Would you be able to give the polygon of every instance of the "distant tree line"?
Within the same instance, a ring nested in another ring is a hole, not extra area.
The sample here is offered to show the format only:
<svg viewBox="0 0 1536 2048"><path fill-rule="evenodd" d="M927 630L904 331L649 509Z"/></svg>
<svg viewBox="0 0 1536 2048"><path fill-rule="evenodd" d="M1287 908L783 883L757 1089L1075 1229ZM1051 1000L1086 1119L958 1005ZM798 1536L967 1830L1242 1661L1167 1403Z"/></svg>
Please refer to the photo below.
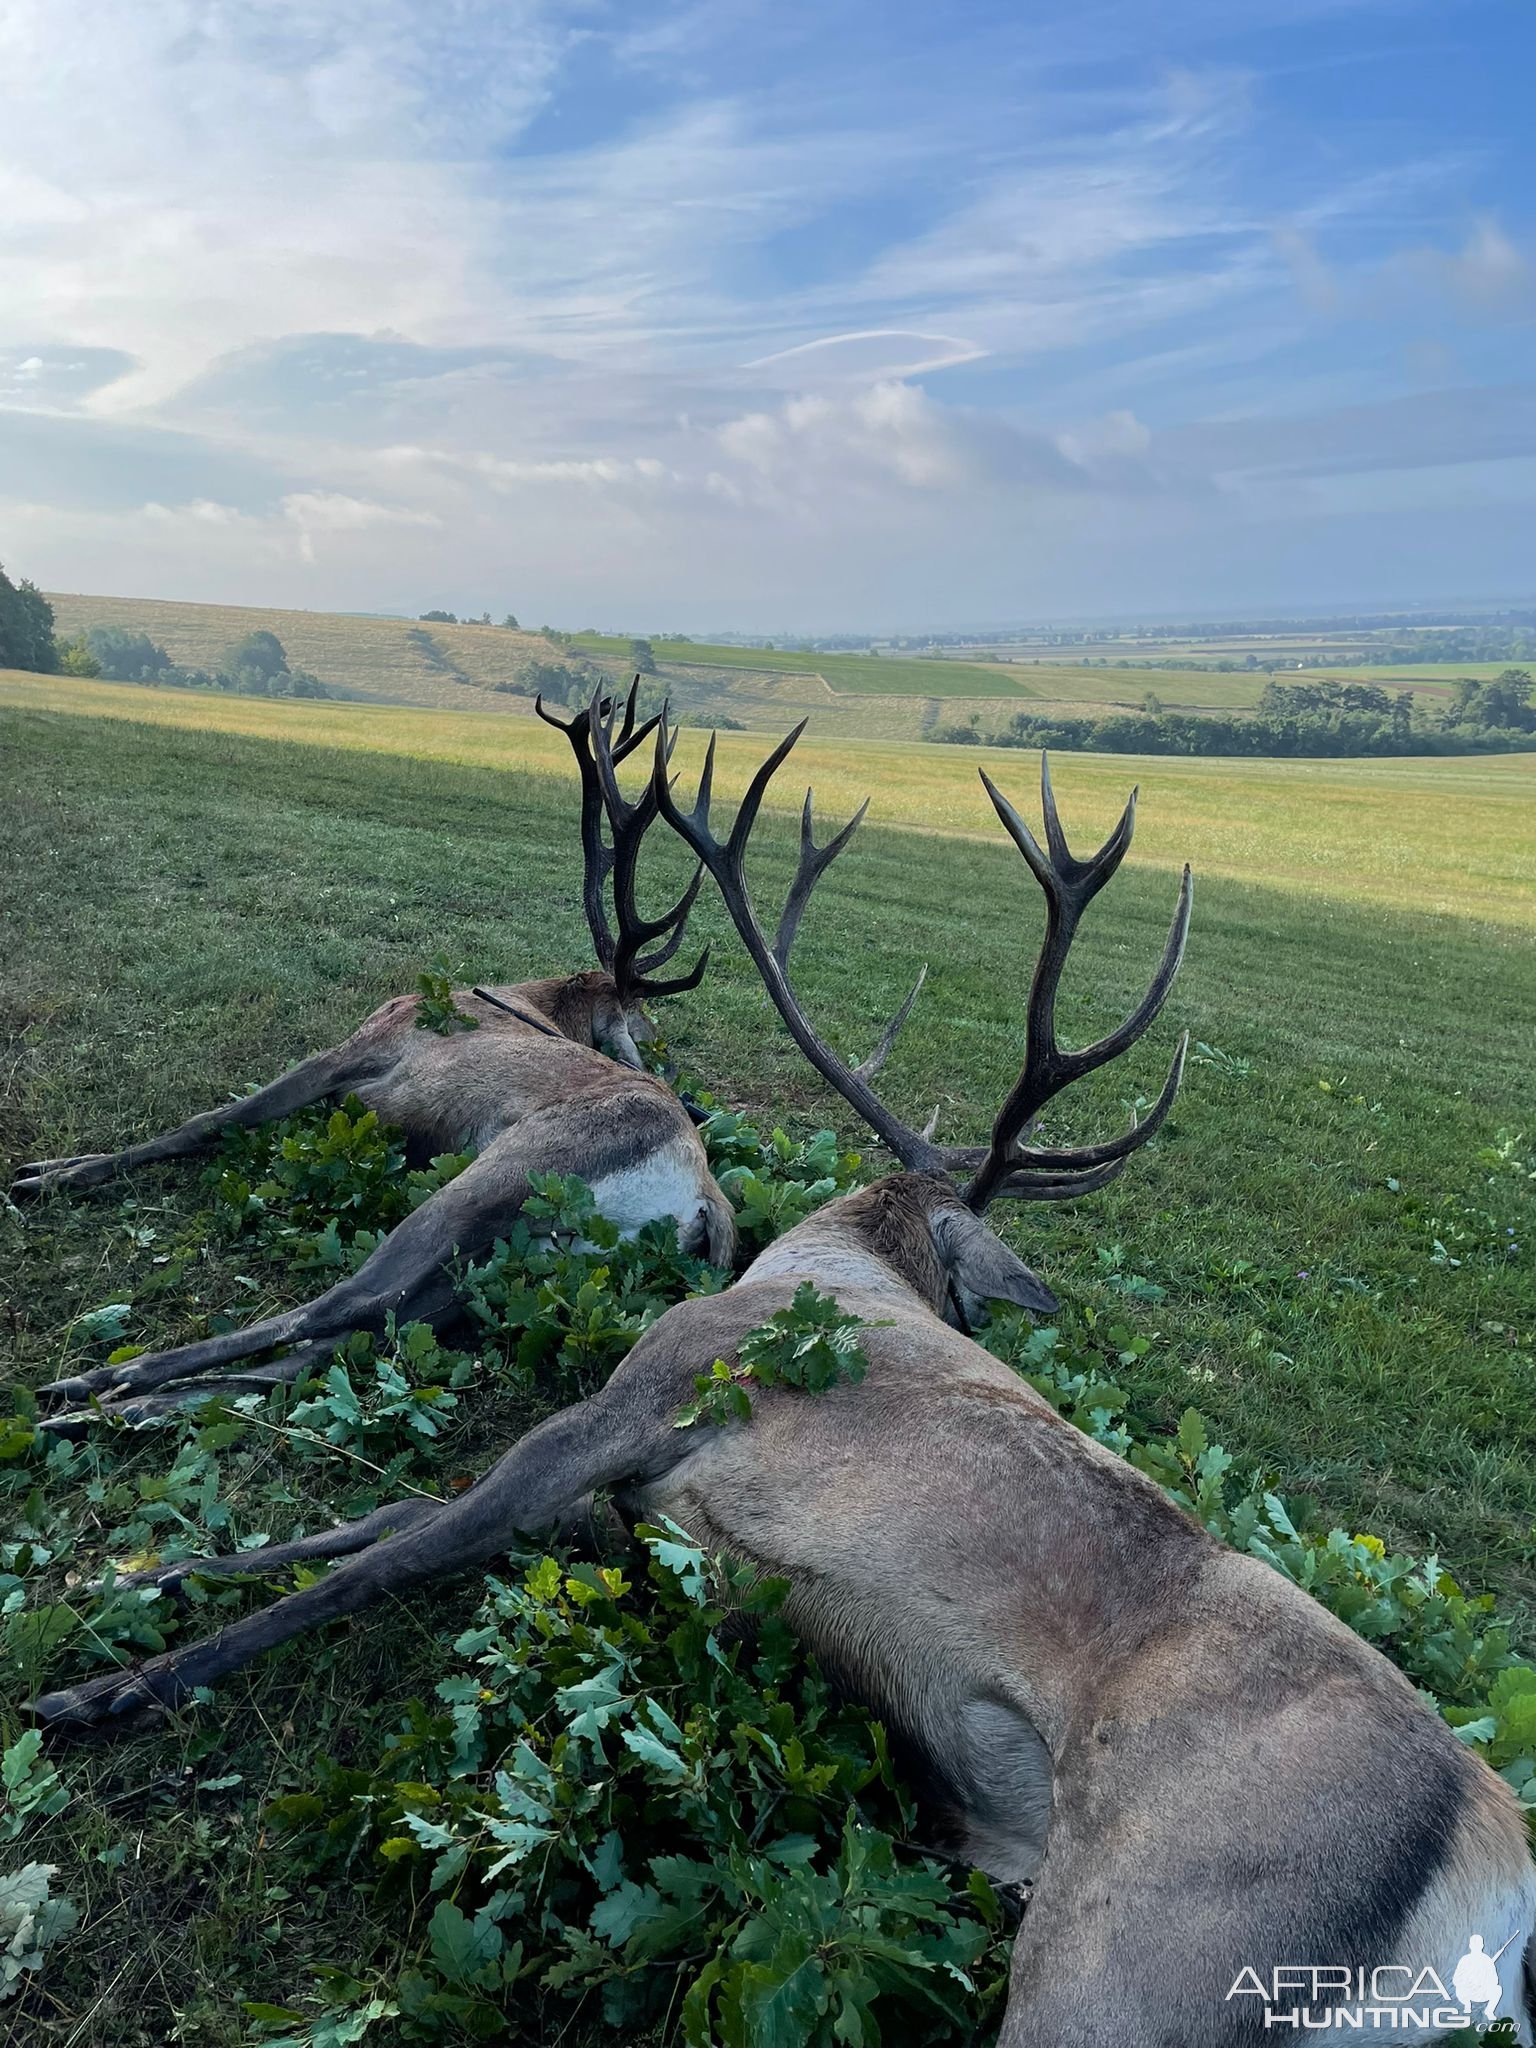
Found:
<svg viewBox="0 0 1536 2048"><path fill-rule="evenodd" d="M431 609L420 615L421 622L492 626L493 622L489 610L478 617L467 616L462 619L450 611L439 609ZM503 630L521 631L517 617L508 612L499 623Z"/></svg>
<svg viewBox="0 0 1536 2048"><path fill-rule="evenodd" d="M271 697L322 698L332 695L323 682L307 670L291 668L281 641L268 630L253 631L227 649L217 669L211 671L174 662L165 649L145 634L113 626L92 626L60 648L60 667L65 673L152 685Z"/></svg>
<svg viewBox="0 0 1536 2048"><path fill-rule="evenodd" d="M1511 668L1492 680L1461 679L1445 712L1425 712L1409 690L1392 693L1371 684L1268 683L1253 714L1172 713L1150 692L1141 710L1088 718L1016 714L1002 734L983 734L973 722L939 730L933 737L951 744L1180 755L1350 757L1380 755L1424 755L1536 750L1536 708L1532 705L1533 679L1528 670Z"/></svg>

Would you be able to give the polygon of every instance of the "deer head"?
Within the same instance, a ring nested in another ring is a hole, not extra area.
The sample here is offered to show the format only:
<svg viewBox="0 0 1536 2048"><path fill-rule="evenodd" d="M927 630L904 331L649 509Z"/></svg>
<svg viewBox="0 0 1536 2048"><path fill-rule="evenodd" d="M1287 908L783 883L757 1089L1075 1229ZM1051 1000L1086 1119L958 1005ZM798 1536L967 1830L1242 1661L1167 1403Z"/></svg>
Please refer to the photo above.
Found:
<svg viewBox="0 0 1536 2048"><path fill-rule="evenodd" d="M663 714L636 723L638 680L636 676L621 710L615 700L597 691L588 706L568 720L553 714L536 698L535 709L543 721L564 733L574 751L582 786L583 904L600 972L580 978L593 1002L593 1040L630 1066L642 1065L637 1046L657 1036L646 1002L697 987L707 967L707 946L688 973L663 980L657 973L679 951L704 872L701 864L684 892L661 917L646 919L639 914L635 876L642 842L658 814L653 784L648 783L636 803L625 798L618 783L616 768L662 728ZM615 932L604 895L611 882Z"/></svg>
<svg viewBox="0 0 1536 2048"><path fill-rule="evenodd" d="M1043 1109L1068 1086L1122 1054L1145 1032L1162 1009L1182 959L1192 906L1192 879L1186 864L1164 953L1144 998L1117 1028L1086 1048L1067 1050L1058 1041L1054 1007L1062 972L1084 911L1115 873L1133 839L1136 792L1106 842L1087 859L1072 855L1061 826L1045 755L1040 766L1046 847L983 771L981 778L997 814L1044 893L1048 917L1026 1007L1025 1055L1019 1077L1001 1107L986 1147L936 1144L937 1113L921 1131L901 1120L871 1088L922 989L926 969L886 1027L871 1055L855 1067L844 1061L813 1028L789 978L790 953L811 893L863 820L868 802L823 846L815 842L812 792L807 790L802 813L798 867L771 943L759 922L743 873L747 846L768 786L805 729L798 724L754 774L727 839L718 839L709 827L716 739L712 735L693 808L685 812L673 798L664 713L657 735L652 792L657 809L709 871L775 1006L806 1058L912 1174L927 1183L922 1203L955 1307L969 1313L980 1300L1005 1297L1048 1313L1056 1304L1049 1291L981 1221L994 1200L1062 1200L1094 1192L1115 1178L1164 1123L1180 1085L1188 1039L1181 1037L1159 1095L1149 1111L1116 1137L1086 1145L1045 1148L1029 1141Z"/></svg>

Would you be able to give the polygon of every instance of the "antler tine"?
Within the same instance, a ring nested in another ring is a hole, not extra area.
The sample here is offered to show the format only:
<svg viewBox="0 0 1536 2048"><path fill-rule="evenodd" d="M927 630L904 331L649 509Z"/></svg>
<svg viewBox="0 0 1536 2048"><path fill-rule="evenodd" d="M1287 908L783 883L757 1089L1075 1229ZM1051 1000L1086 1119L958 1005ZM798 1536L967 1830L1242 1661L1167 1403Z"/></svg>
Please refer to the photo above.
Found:
<svg viewBox="0 0 1536 2048"><path fill-rule="evenodd" d="M816 1034L788 978L788 955L812 890L826 868L848 842L867 810L867 803L824 848L815 846L811 792L802 810L800 858L774 942L770 943L759 921L744 875L747 843L770 782L804 731L804 720L780 742L753 775L726 841L715 836L709 825L717 738L712 734L693 808L685 813L672 794L665 732L658 736L652 786L661 815L686 842L716 882L732 920L776 1008L804 1056L910 1170L931 1171L942 1166L942 1155L928 1138L903 1123L874 1094L867 1083L884 1063L896 1034L912 1009L927 969L888 1027L870 1060L852 1069Z"/></svg>
<svg viewBox="0 0 1536 2048"><path fill-rule="evenodd" d="M654 787L648 782L638 801L631 804L620 791L615 770L617 761L655 731L660 745L665 742L665 710L616 744L613 739L613 710L604 717L595 696L587 714L594 764L614 843L609 859L613 879L614 907L620 932L610 967L622 997L658 997L698 986L707 965L708 947L688 974L663 982L651 980L651 972L671 959L679 947L704 876L702 863L679 898L659 917L647 919L639 915L635 887L639 848L658 811ZM630 730L638 677L630 695L624 730ZM659 937L665 943L643 960L642 949Z"/></svg>
<svg viewBox="0 0 1536 2048"><path fill-rule="evenodd" d="M925 984L928 969L925 963L908 995L886 1025L874 1049L853 1071L861 1080L870 1081L877 1077L889 1056L899 1033L907 1021ZM937 1126L937 1106L933 1118L920 1134L926 1140L931 1140Z"/></svg>
<svg viewBox="0 0 1536 2048"><path fill-rule="evenodd" d="M854 815L824 848L815 846L813 824L813 790L808 788L804 799L800 832L801 849L799 867L781 917L773 948L782 969L787 966L788 956L810 896L821 875L847 844L867 814L870 799L866 798Z"/></svg>
<svg viewBox="0 0 1536 2048"><path fill-rule="evenodd" d="M952 1149L946 1157L951 1168L977 1167L964 1199L978 1213L1000 1196L1060 1199L1101 1186L1163 1124L1182 1078L1186 1040L1177 1051L1162 1091L1150 1114L1118 1138L1099 1145L1058 1149L1032 1149L1021 1141L1045 1105L1065 1087L1114 1058L1142 1035L1163 1007L1183 956L1192 904L1192 877L1186 865L1174 917L1158 969L1142 1001L1116 1029L1085 1049L1063 1052L1056 1037L1055 1002L1064 965L1084 910L1120 866L1134 833L1136 794L1134 790L1116 826L1099 850L1086 860L1072 855L1061 826L1046 759L1042 756L1042 802L1049 857L1027 825L983 771L981 778L999 817L1040 884L1047 904L1046 932L1032 980L1027 1010L1025 1060L1018 1080L1000 1110L986 1152Z"/></svg>

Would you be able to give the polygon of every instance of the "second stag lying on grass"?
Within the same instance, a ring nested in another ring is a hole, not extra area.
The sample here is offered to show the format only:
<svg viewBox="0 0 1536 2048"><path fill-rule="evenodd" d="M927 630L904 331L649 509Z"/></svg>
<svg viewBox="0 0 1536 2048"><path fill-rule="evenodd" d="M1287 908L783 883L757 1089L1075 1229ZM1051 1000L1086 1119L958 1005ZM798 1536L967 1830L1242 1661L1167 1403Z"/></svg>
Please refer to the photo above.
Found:
<svg viewBox="0 0 1536 2048"><path fill-rule="evenodd" d="M560 726L572 743L581 775L585 910L600 965L594 970L502 987L454 991L432 1020L418 995L391 998L340 1046L315 1055L264 1088L124 1152L42 1162L21 1169L13 1195L94 1185L143 1165L211 1151L229 1126L262 1124L319 1101L353 1096L404 1133L420 1156L473 1147L473 1162L401 1222L356 1271L313 1302L233 1331L62 1379L42 1391L57 1402L100 1397L102 1407L134 1420L209 1388L246 1389L293 1381L327 1361L336 1342L356 1330L381 1332L388 1317L434 1323L455 1306L454 1261L482 1254L508 1227L530 1192L531 1175L578 1175L592 1188L603 1213L626 1234L662 1217L674 1217L683 1247L728 1267L734 1254L734 1212L713 1176L686 1107L664 1082L643 1070L637 1043L655 1035L644 1002L697 985L706 962L669 981L657 977L682 941L701 875L662 917L643 919L636 902L636 858L658 809L653 788L632 804L620 791L614 767L651 736L656 720L636 726L632 691L620 727L596 705ZM611 876L617 933L609 923L604 892ZM276 1363L234 1365L291 1346Z"/></svg>
<svg viewBox="0 0 1536 2048"><path fill-rule="evenodd" d="M727 843L710 834L707 788L689 815L674 806L660 762L655 797L716 878L776 1007L818 1070L875 1128L908 1169L834 1201L770 1246L727 1293L685 1301L650 1326L599 1393L533 1429L476 1485L449 1503L412 1501L296 1545L141 1576L167 1583L200 1571L264 1572L299 1558L349 1557L329 1576L189 1647L37 1701L44 1722L83 1723L188 1696L271 1646L442 1574L481 1566L523 1536L573 1527L601 1488L632 1518L680 1524L703 1547L788 1581L786 1615L827 1670L893 1731L928 1802L930 1835L1004 1880L1032 1880L999 2048L1102 2048L1123 2041L1234 2048L1267 2040L1263 2011L1231 1990L1310 1963L1338 1982L1405 1970L1449 1984L1468 1951L1523 1953L1536 1918L1536 1886L1516 1800L1387 1660L1275 1571L1218 1543L1145 1476L1077 1429L964 1331L980 1302L998 1297L1049 1312L1050 1292L982 1220L991 1200L1074 1197L1105 1184L1165 1121L1181 1076L1182 1046L1147 1118L1111 1141L1057 1151L1029 1142L1031 1123L1063 1088L1126 1049L1158 1014L1179 965L1189 914L1188 874L1158 974L1132 1017L1096 1045L1071 1052L1055 1036L1056 987L1079 919L1130 844L1132 809L1091 859L1070 854L1045 783L1046 848L990 783L993 804L1048 899L1047 934L1028 999L1024 1066L984 1148L942 1148L892 1114L810 1026L788 979L789 946L812 886L835 848L816 848L807 811L801 865L774 943L760 929L742 878L746 841L782 747L755 778ZM794 1307L807 1283L860 1323L865 1372L836 1379L819 1397L741 1377L753 1334ZM717 1427L706 1420L717 1362L750 1411ZM1432 2039L1434 2018L1395 2026L1395 2040Z"/></svg>

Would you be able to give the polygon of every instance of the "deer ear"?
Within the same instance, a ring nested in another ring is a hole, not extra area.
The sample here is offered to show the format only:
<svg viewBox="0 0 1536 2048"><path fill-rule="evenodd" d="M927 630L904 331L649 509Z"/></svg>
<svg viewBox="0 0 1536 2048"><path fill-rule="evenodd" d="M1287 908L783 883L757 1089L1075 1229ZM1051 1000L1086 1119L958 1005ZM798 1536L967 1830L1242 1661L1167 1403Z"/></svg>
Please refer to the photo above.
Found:
<svg viewBox="0 0 1536 2048"><path fill-rule="evenodd" d="M937 1249L958 1290L977 1301L1004 1300L1038 1314L1054 1315L1060 1304L1050 1290L976 1215L966 1209L945 1207L931 1216L931 1227Z"/></svg>

